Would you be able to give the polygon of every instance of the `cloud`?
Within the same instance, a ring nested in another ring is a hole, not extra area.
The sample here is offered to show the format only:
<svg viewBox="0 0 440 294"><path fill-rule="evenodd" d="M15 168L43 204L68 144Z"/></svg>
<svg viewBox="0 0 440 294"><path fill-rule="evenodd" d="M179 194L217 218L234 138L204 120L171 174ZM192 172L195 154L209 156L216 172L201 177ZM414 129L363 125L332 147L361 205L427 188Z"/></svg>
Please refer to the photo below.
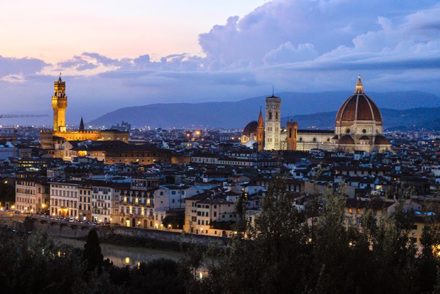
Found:
<svg viewBox="0 0 440 294"><path fill-rule="evenodd" d="M163 102L223 100L231 100L270 93L271 85L282 91L314 91L350 89L358 72L367 78L368 89L380 90L413 89L437 92L440 81L440 6L436 0L403 1L397 0L275 0L262 5L244 17L230 16L223 24L215 25L208 32L200 34L199 42L204 54L196 56L180 52L154 60L147 53L137 57L115 58L95 52L85 52L66 60L51 64L38 59L0 57L0 83L11 86L0 94L0 98L14 95L14 90L22 95L23 105L41 105L40 100L34 103L36 93L41 93L38 99L47 99L51 94L51 83L60 71L68 81L70 113L91 116L123 106ZM29 93L22 91L25 84Z"/></svg>
<svg viewBox="0 0 440 294"><path fill-rule="evenodd" d="M437 1L422 1L418 3L419 7L428 6L428 8L421 9L408 13L417 4L393 0L378 1L374 0L362 2L351 0L316 1L304 0L278 0L265 4L241 19L237 17L230 18L224 26L214 26L211 31L200 36L200 44L207 56L209 62L215 65L229 66L240 66L289 63L299 61L315 59L318 55L327 58L338 53L352 55L356 53L360 58L362 53L391 55L402 47L416 47L421 51L426 42L439 41L438 29L440 22L439 5L433 5Z"/></svg>
<svg viewBox="0 0 440 294"><path fill-rule="evenodd" d="M100 54L96 53L85 52L68 60L64 61L54 64L49 64L42 69L41 74L48 75L55 75L60 72L62 72L66 75L72 75L87 76L91 76L106 72L112 71L118 69L120 66L120 61L113 59L107 57Z"/></svg>
<svg viewBox="0 0 440 294"><path fill-rule="evenodd" d="M268 52L263 58L264 64L279 64L290 63L305 60L309 60L314 58L318 56L318 53L315 48L313 44L307 43L296 46L289 42L286 42L275 49Z"/></svg>
<svg viewBox="0 0 440 294"><path fill-rule="evenodd" d="M43 67L47 65L44 61L38 59L32 58L18 58L4 57L0 56L0 77L15 76L19 76L23 77L27 75L31 75L39 72ZM4 80L4 78L1 79Z"/></svg>
<svg viewBox="0 0 440 294"><path fill-rule="evenodd" d="M0 82L1 81L14 84L17 83L24 83L26 81L23 75L24 74L8 74L10 75L6 75L0 78Z"/></svg>

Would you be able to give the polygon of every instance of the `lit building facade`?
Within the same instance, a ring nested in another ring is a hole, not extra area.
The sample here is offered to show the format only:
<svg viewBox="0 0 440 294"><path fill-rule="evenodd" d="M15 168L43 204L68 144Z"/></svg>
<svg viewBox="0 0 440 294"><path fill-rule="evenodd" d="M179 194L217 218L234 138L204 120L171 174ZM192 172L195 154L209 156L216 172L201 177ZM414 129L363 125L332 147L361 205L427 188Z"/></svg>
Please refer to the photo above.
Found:
<svg viewBox="0 0 440 294"><path fill-rule="evenodd" d="M264 150L281 150L281 141L280 137L281 133L280 134L281 128L281 99L273 95L266 98L266 110L265 133L265 141Z"/></svg>
<svg viewBox="0 0 440 294"><path fill-rule="evenodd" d="M118 207L121 191L121 189L107 185L94 185L92 189L91 195L92 207L92 217L93 221L100 223L116 223L119 221L112 216L118 215L119 205Z"/></svg>
<svg viewBox="0 0 440 294"><path fill-rule="evenodd" d="M62 80L60 75L58 80L54 82L54 93L51 100L53 112L53 129L42 131L40 135L40 144L43 149L56 149L57 145L60 146L63 141L83 141L87 140L94 141L109 141L114 140L128 142L129 134L127 131L111 130L88 130L84 129L84 124L82 118L79 128L76 130L67 130L66 116L68 103L68 98L66 92L66 82Z"/></svg>
<svg viewBox="0 0 440 294"><path fill-rule="evenodd" d="M79 219L79 194L80 184L72 182L50 182L50 212L51 216L63 217L64 218Z"/></svg>
<svg viewBox="0 0 440 294"><path fill-rule="evenodd" d="M17 210L26 213L42 213L47 211L49 206L49 185L45 182L32 179L17 179L15 185L15 206Z"/></svg>
<svg viewBox="0 0 440 294"><path fill-rule="evenodd" d="M216 227L216 223L223 223L236 222L237 220L236 204L232 201L228 201L227 197L219 196L214 196L207 193L196 195L185 199L185 213L184 232L188 233L213 236L222 237L230 236L234 233L228 228L224 228Z"/></svg>
<svg viewBox="0 0 440 294"><path fill-rule="evenodd" d="M243 144L251 147L248 142L244 143L252 138L256 141L258 151L264 150L269 151L288 150L309 151L316 148L330 151L341 150L348 152L363 151L370 152L374 151L383 152L391 150L391 145L387 139L383 136L383 120L379 109L370 97L366 95L361 79L358 77L355 88L354 94L347 99L342 105L337 113L334 130L303 130L298 128L298 123L289 121L285 128L281 128L281 99L273 95L266 98L266 116L264 122L260 114L258 122L252 122L247 125L243 132L242 141ZM260 130L264 124L264 133L262 134Z"/></svg>

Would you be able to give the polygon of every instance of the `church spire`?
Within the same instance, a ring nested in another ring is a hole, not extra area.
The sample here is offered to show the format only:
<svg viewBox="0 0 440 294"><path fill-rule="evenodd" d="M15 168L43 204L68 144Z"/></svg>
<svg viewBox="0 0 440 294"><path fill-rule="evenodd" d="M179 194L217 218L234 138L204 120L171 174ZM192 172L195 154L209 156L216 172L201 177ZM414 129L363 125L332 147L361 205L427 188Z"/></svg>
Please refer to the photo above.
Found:
<svg viewBox="0 0 440 294"><path fill-rule="evenodd" d="M84 131L85 130L83 118L81 117L79 129L79 131Z"/></svg>
<svg viewBox="0 0 440 294"><path fill-rule="evenodd" d="M258 127L264 128L264 121L261 106L260 109L258 120Z"/></svg>
<svg viewBox="0 0 440 294"><path fill-rule="evenodd" d="M361 76L359 74L358 76L355 88L355 94L364 94L365 92L364 93L364 88L361 80Z"/></svg>

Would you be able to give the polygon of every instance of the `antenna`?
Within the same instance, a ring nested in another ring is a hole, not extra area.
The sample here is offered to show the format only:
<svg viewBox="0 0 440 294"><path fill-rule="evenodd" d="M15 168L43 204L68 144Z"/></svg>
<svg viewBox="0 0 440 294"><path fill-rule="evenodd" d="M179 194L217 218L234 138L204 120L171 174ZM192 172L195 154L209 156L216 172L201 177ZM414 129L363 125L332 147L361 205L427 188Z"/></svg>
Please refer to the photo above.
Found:
<svg viewBox="0 0 440 294"><path fill-rule="evenodd" d="M274 95L274 86L272 84L272 98Z"/></svg>

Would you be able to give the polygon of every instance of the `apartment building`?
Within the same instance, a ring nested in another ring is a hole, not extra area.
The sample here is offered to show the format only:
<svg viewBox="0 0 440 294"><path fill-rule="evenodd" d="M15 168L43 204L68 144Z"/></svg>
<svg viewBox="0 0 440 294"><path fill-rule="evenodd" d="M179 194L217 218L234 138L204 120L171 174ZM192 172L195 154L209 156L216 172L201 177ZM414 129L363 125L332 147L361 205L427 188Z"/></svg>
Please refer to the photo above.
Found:
<svg viewBox="0 0 440 294"><path fill-rule="evenodd" d="M50 213L52 216L56 216L75 219L79 219L79 198L80 182L66 182L61 181L59 182L50 182Z"/></svg>
<svg viewBox="0 0 440 294"><path fill-rule="evenodd" d="M47 212L49 205L49 187L48 183L44 180L36 179L28 178L30 179L17 179L15 185L15 205L17 210L26 213L42 213Z"/></svg>
<svg viewBox="0 0 440 294"><path fill-rule="evenodd" d="M222 237L230 236L233 232L233 228L231 224L236 222L238 217L237 215L235 202L231 201L226 195L214 195L211 193L204 193L197 195L185 199L185 217L184 232L196 234L208 235Z"/></svg>

